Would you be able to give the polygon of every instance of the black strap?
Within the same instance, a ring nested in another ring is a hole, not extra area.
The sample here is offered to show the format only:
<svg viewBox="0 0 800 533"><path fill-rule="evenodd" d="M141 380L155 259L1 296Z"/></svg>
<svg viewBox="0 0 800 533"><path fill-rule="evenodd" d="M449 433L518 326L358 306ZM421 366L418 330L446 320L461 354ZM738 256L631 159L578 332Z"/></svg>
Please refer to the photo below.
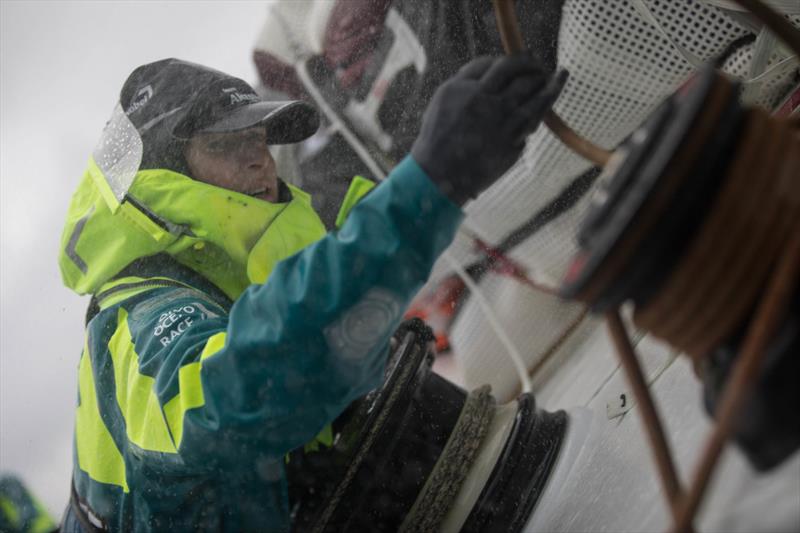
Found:
<svg viewBox="0 0 800 533"><path fill-rule="evenodd" d="M554 198L531 217L505 236L494 248L503 254L507 253L527 239L531 237L551 222L573 207L586 194L601 172L600 167L592 167L574 179ZM491 270L492 257L484 256L467 266L465 270L475 281L479 281L485 273Z"/></svg>
<svg viewBox="0 0 800 533"><path fill-rule="evenodd" d="M73 482L71 485L71 489L69 505L80 523L84 533L104 533L108 531L105 525L89 507L85 502L81 500L77 493ZM96 519L94 521L91 519L89 513ZM96 521L100 524L95 524Z"/></svg>

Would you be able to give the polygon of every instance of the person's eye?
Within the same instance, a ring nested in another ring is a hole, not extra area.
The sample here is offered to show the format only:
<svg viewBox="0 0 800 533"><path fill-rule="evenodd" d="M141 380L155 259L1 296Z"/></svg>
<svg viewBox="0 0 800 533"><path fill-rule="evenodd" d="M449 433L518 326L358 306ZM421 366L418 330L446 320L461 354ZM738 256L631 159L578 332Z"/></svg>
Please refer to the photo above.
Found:
<svg viewBox="0 0 800 533"><path fill-rule="evenodd" d="M248 135L246 139L247 144L256 145L266 144L267 140L266 139L266 133L253 133Z"/></svg>
<svg viewBox="0 0 800 533"><path fill-rule="evenodd" d="M228 151L230 147L228 142L220 141L213 141L206 144L205 149L206 152L214 154L219 154Z"/></svg>

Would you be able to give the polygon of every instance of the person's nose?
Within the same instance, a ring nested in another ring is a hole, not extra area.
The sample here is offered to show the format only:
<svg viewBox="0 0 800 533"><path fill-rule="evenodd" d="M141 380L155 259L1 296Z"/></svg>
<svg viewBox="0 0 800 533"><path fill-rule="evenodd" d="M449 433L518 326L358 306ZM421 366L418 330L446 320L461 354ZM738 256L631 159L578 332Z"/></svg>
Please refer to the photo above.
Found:
<svg viewBox="0 0 800 533"><path fill-rule="evenodd" d="M274 161L266 144L262 142L263 143L248 143L242 147L242 151L241 156L246 168L252 170L260 170L264 168L269 168L274 165Z"/></svg>

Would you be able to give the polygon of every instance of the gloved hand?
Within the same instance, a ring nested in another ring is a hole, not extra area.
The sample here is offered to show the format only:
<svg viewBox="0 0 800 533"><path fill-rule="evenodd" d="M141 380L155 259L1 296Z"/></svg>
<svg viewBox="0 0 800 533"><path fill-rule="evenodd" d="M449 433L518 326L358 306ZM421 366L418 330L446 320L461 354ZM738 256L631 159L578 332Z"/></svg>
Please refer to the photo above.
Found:
<svg viewBox="0 0 800 533"><path fill-rule="evenodd" d="M544 115L556 100L567 78L566 70L549 75L535 58L527 54L517 54L512 56L482 57L471 61L437 89L424 115L421 130L411 149L411 156L427 173L443 193L460 206L487 188L498 179L517 161L523 150L526 137L538 127Z"/></svg>

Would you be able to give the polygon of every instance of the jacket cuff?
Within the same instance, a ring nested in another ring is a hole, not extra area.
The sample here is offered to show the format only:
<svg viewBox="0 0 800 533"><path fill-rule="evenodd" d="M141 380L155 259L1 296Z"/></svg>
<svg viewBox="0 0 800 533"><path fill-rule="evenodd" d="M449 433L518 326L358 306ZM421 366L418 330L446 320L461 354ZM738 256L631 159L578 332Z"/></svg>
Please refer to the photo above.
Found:
<svg viewBox="0 0 800 533"><path fill-rule="evenodd" d="M394 168L387 179L391 178L395 181L402 181L404 186L413 187L420 191L422 195L436 198L442 204L440 208L457 212L459 219L463 218L464 214L459 205L453 202L448 195L443 192L413 157L409 154Z"/></svg>

